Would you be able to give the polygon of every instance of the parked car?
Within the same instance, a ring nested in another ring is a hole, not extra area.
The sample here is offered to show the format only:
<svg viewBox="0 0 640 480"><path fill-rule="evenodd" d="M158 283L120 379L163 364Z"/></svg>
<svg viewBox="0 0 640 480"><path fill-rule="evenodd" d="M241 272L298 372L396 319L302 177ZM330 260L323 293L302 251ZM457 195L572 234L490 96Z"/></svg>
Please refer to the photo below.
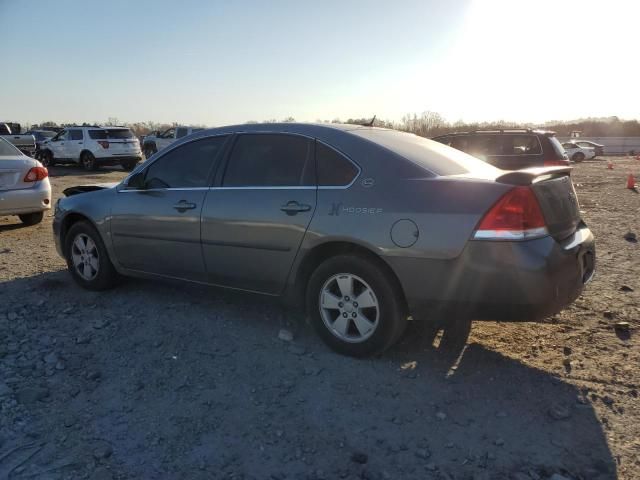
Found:
<svg viewBox="0 0 640 480"><path fill-rule="evenodd" d="M0 137L0 216L17 215L24 224L33 225L42 221L44 212L51 208L51 190L47 170L40 162L23 154L13 145L4 139Z"/></svg>
<svg viewBox="0 0 640 480"><path fill-rule="evenodd" d="M444 135L433 138L434 140L457 149L481 159L501 169L510 170L547 166L569 166L569 161L563 149L554 132L526 129L513 129L511 130L480 130L469 132L463 132Z"/></svg>
<svg viewBox="0 0 640 480"><path fill-rule="evenodd" d="M45 166L51 166L58 163L69 163L80 164L87 170L94 170L101 165L120 165L127 171L133 170L142 157L139 141L129 128L122 127L100 127L96 126L90 127L84 126L80 127L67 127L52 138L45 141L39 151L39 157Z"/></svg>
<svg viewBox="0 0 640 480"><path fill-rule="evenodd" d="M204 130L200 127L178 126L169 128L163 132L152 132L144 138L143 149L146 158L150 157L157 152L167 147L177 140L192 134Z"/></svg>
<svg viewBox="0 0 640 480"><path fill-rule="evenodd" d="M582 220L568 166L505 172L452 148L415 135L385 129L350 125L320 125L287 123L232 126L203 131L182 140L153 156L119 184L70 187L56 206L53 230L58 253L66 260L70 274L80 286L94 291L112 287L119 275L180 279L282 297L289 305L305 305L314 328L330 347L344 354L362 356L384 351L400 337L410 314L415 321L455 323L455 319L534 320L556 313L576 298L594 273L595 249L593 236Z"/></svg>
<svg viewBox="0 0 640 480"><path fill-rule="evenodd" d="M36 153L40 149L43 143L47 140L54 137L57 132L49 130L30 130L26 132L25 131L25 135L33 135L35 140L36 148L35 147Z"/></svg>
<svg viewBox="0 0 640 480"><path fill-rule="evenodd" d="M574 143L578 146L584 148L593 148L596 156L603 156L604 154L604 145L594 142L586 140L575 140L571 142Z"/></svg>
<svg viewBox="0 0 640 480"><path fill-rule="evenodd" d="M26 155L31 156L33 155L36 149L36 143L33 135L27 134L20 134L20 128L19 124L11 123L13 124L0 123L0 136L15 146Z"/></svg>
<svg viewBox="0 0 640 480"><path fill-rule="evenodd" d="M590 159L595 158L596 154L594 148L590 147L584 147L580 146L576 143L572 142L566 142L562 144L562 145L570 159L574 162L580 162L586 159Z"/></svg>

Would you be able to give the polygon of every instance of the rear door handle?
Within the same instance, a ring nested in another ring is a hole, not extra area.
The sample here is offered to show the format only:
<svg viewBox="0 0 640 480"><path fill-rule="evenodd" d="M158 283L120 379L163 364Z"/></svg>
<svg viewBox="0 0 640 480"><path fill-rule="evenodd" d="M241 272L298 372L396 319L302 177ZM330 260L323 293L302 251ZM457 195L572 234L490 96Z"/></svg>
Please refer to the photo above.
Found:
<svg viewBox="0 0 640 480"><path fill-rule="evenodd" d="M173 205L173 208L182 213L186 211L187 210L195 209L197 204L189 202L182 200L181 201Z"/></svg>
<svg viewBox="0 0 640 480"><path fill-rule="evenodd" d="M311 209L311 205L301 204L296 201L290 201L281 207L281 211L285 212L288 215L296 215L297 213L309 211Z"/></svg>

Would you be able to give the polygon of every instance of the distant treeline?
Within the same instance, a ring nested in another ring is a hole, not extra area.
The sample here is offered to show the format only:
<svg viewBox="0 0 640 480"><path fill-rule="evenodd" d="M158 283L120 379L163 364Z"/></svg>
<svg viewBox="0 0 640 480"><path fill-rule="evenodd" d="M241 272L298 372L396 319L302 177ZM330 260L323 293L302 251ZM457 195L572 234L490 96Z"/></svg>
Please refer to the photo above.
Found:
<svg viewBox="0 0 640 480"><path fill-rule="evenodd" d="M469 123L460 121L450 122L436 112L427 111L420 114L407 114L398 122L380 119L374 119L374 126L390 128L413 133L426 137L431 137L457 131L465 131L481 129L538 128L555 131L559 136L568 136L574 131L580 131L583 137L640 137L640 122L636 120L622 120L617 117L595 118L582 119L563 122L557 121L549 121L543 124L521 123L505 121ZM100 125L126 125L137 135L146 135L154 131L161 131L178 124L159 123L151 121L124 124L118 123L117 119L112 118ZM319 123L334 123L369 124L373 118L351 118L344 120L337 118L331 120L315 120ZM73 124L58 124L54 122L44 122L39 125L32 125L31 128L65 127ZM292 116L282 120L272 119L263 122L251 121L245 123L296 122Z"/></svg>

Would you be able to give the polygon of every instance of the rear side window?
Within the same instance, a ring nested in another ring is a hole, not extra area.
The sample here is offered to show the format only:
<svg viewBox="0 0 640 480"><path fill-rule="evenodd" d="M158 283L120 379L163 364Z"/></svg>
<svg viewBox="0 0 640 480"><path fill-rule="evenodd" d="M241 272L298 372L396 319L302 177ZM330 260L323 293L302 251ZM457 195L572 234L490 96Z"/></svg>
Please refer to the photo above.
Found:
<svg viewBox="0 0 640 480"><path fill-rule="evenodd" d="M228 163L223 182L223 186L232 187L262 187L277 186L281 187L290 186L312 185L315 183L314 174L315 169L312 161L313 143L310 139L301 136L278 134L243 134L238 137Z"/></svg>
<svg viewBox="0 0 640 480"><path fill-rule="evenodd" d="M146 171L145 178L147 188L152 189L177 188L190 188L207 187L210 173L215 161L225 142L227 136L218 136L189 142L174 149L165 154L151 165Z"/></svg>
<svg viewBox="0 0 640 480"><path fill-rule="evenodd" d="M187 128L178 128L176 131L176 138L181 138L187 135L188 131Z"/></svg>
<svg viewBox="0 0 640 480"><path fill-rule="evenodd" d="M69 130L70 140L82 140L83 138L83 134L82 130L72 129L73 130Z"/></svg>
<svg viewBox="0 0 640 480"><path fill-rule="evenodd" d="M133 133L128 129L107 129L106 131L108 139L130 139L134 137Z"/></svg>
<svg viewBox="0 0 640 480"><path fill-rule="evenodd" d="M542 153L542 149L538 138L534 135L502 135L502 155L538 155Z"/></svg>
<svg viewBox="0 0 640 480"><path fill-rule="evenodd" d="M333 149L319 142L316 142L316 160L318 176L318 185L323 186L347 186L353 181L358 174L358 168L349 160L345 156Z"/></svg>
<svg viewBox="0 0 640 480"><path fill-rule="evenodd" d="M103 140L107 139L107 134L106 130L88 130L89 138L96 140Z"/></svg>

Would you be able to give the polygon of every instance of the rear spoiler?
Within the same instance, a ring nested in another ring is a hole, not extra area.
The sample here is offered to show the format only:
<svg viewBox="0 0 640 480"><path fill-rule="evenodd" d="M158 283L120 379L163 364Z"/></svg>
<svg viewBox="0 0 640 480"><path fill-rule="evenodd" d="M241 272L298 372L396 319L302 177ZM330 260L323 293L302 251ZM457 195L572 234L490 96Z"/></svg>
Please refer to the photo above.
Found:
<svg viewBox="0 0 640 480"><path fill-rule="evenodd" d="M495 180L496 182L501 183L520 186L525 186L530 185L536 181L539 177L546 176L569 175L572 169L572 166L559 166L555 167L541 167L507 172L499 176Z"/></svg>

